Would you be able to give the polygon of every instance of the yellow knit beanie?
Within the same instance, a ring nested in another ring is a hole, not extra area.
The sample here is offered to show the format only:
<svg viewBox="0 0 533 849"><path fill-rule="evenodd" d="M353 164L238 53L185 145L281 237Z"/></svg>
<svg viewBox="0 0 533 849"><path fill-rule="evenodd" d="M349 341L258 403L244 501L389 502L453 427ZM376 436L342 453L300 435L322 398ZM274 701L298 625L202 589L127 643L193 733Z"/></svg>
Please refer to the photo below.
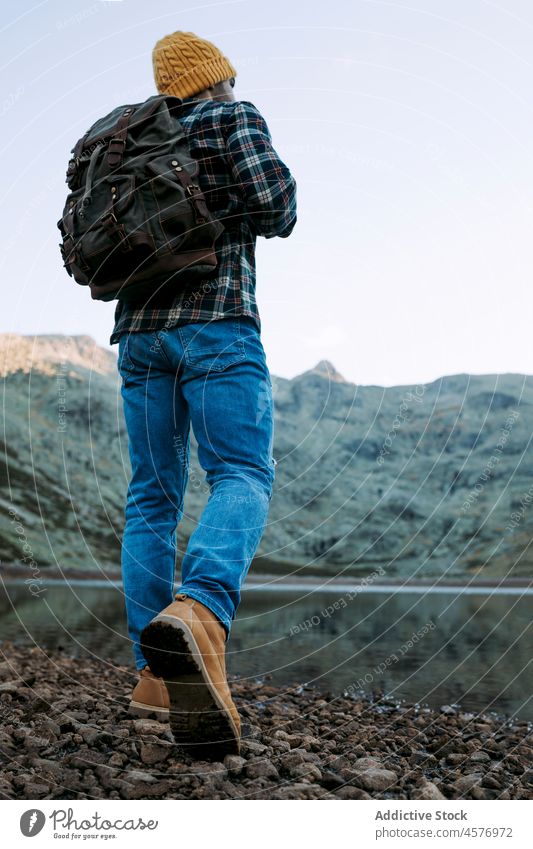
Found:
<svg viewBox="0 0 533 849"><path fill-rule="evenodd" d="M237 75L235 68L215 45L191 32L178 31L164 37L157 42L152 53L154 76L158 92L183 98L194 95L207 88Z"/></svg>

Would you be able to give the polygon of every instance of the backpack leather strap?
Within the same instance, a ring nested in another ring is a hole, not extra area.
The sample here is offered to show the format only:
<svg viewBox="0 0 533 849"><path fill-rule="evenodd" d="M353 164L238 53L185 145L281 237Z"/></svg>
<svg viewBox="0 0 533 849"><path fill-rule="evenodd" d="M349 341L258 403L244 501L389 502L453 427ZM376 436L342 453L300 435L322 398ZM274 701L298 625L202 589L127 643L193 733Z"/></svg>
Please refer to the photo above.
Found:
<svg viewBox="0 0 533 849"><path fill-rule="evenodd" d="M123 113L116 125L114 135L110 140L108 146L107 161L110 170L121 166L124 151L126 144L128 132L128 126L134 111L134 107L128 107Z"/></svg>

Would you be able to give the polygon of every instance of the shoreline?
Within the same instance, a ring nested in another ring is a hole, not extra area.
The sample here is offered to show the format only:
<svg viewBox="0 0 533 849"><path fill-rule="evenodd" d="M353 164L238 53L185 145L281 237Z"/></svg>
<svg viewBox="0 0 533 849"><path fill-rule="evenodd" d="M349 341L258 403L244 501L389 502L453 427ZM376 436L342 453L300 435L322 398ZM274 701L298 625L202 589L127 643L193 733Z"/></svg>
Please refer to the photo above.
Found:
<svg viewBox="0 0 533 849"><path fill-rule="evenodd" d="M464 589L491 589L514 590L525 589L533 592L533 577L524 577L496 579L481 578L425 579L410 580L405 578L378 579L364 583L368 576L347 577L331 576L305 576L294 579L290 576L283 576L267 573L254 573L248 575L243 589L261 589L268 591L311 589L328 592L332 590L366 592L374 590L382 591L389 588L400 588L404 591L417 591L421 589L443 590ZM0 571L2 582L23 584L43 582L52 584L75 583L92 583L100 586L110 584L122 584L121 572L108 572L104 574L90 571L67 569L61 571L54 567L41 567L39 574L30 576L27 569L13 564L2 564Z"/></svg>
<svg viewBox="0 0 533 849"><path fill-rule="evenodd" d="M0 746L3 766L0 772L0 797L6 799L351 799L406 799L429 800L468 799L533 799L533 724L492 713L467 713L458 705L442 705L439 710L397 699L379 692L338 697L307 686L283 688L246 679L229 682L243 723L241 755L228 756L221 762L192 760L174 745L168 725L151 719L133 719L126 711L136 676L133 669L87 658L73 659L58 653L3 642L0 646Z"/></svg>

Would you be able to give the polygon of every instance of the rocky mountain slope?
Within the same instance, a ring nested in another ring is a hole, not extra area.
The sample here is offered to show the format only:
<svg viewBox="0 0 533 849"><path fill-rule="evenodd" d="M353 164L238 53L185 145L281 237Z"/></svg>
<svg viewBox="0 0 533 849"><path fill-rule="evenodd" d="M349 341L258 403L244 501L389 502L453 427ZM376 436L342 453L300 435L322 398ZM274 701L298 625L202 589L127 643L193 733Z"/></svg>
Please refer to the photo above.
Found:
<svg viewBox="0 0 533 849"><path fill-rule="evenodd" d="M255 568L262 572L295 575L367 575L379 569L383 578L479 578L524 577L533 575L533 556L530 544L533 528L533 377L516 374L474 376L463 374L446 377L425 385L392 387L358 386L345 380L326 360L292 380L273 377L276 412L275 456L278 462L275 489L269 520ZM23 571L47 566L107 573L117 572L129 463L115 352L102 349L89 337L0 335L0 368L3 376L0 482L0 558L4 564L18 563ZM190 484L178 542L182 552L206 499L206 489L193 446Z"/></svg>

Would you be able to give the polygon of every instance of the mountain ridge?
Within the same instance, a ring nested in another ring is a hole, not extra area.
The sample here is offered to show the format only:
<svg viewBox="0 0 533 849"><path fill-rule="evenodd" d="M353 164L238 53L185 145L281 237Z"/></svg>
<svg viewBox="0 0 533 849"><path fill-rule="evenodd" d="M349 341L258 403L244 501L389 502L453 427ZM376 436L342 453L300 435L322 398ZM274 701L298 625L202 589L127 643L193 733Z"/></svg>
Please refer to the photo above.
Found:
<svg viewBox="0 0 533 849"><path fill-rule="evenodd" d="M359 385L346 380L327 359L291 379L272 376L276 413L274 454L278 462L270 515L255 566L265 572L352 577L371 573L377 564L385 565L388 578L522 578L533 574L533 510L529 510L532 449L533 377L526 375L446 375L428 383L387 387ZM0 559L5 563L21 562L21 544L8 511L13 509L23 520L26 537L37 562L108 573L118 568L129 462L115 352L101 347L89 336L1 334L0 339L4 415L0 477ZM178 532L178 550L181 556L208 494L196 457L192 438L191 481L185 503L185 515Z"/></svg>

